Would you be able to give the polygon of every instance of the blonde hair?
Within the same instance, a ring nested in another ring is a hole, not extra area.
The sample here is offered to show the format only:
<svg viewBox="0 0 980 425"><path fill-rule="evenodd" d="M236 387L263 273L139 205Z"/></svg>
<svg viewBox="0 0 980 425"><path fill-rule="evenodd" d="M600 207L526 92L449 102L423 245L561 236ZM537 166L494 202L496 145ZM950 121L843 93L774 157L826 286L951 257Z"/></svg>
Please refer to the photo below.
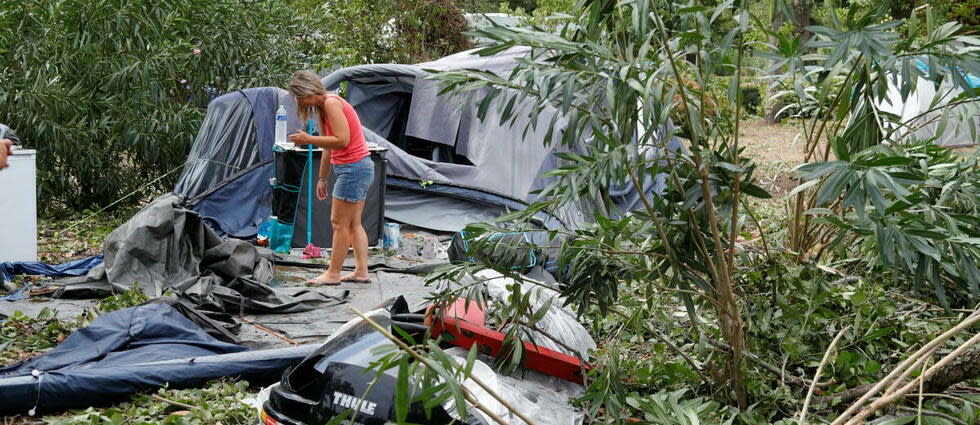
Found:
<svg viewBox="0 0 980 425"><path fill-rule="evenodd" d="M296 71L288 83L288 92L297 99L308 96L315 95L322 95L327 93L326 89L317 75L310 71L303 70ZM308 109L301 107L297 100L297 115L304 126L309 118L309 114ZM322 106L313 106L313 112L318 118L323 116ZM319 126L319 119L314 125Z"/></svg>

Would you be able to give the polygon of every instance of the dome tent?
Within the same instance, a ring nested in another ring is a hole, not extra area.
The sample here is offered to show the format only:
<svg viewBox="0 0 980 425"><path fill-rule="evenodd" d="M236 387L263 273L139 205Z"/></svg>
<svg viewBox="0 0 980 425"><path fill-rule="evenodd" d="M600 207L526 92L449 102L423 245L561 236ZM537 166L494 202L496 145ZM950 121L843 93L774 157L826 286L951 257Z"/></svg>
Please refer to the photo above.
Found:
<svg viewBox="0 0 980 425"><path fill-rule="evenodd" d="M186 206L201 215L211 228L224 236L246 238L256 235L259 225L271 214L271 191L270 180L274 175L273 155L275 114L280 104L287 106L289 128L298 128L298 121L295 115L295 102L286 91L278 88L265 87L240 90L223 95L209 103L207 113L191 149L184 169L173 192L185 198Z"/></svg>

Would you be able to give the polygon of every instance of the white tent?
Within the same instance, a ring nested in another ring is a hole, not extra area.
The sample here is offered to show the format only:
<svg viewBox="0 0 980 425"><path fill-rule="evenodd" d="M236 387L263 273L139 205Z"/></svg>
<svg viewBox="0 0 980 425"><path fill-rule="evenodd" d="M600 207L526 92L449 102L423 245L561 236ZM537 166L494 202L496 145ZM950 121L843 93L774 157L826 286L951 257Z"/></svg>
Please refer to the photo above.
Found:
<svg viewBox="0 0 980 425"><path fill-rule="evenodd" d="M921 139L936 137L935 143L944 146L968 146L980 143L980 97L970 98L963 96L964 91L947 80L936 86L933 82L919 76L914 90L903 101L897 81L890 81L885 101L877 105L880 110L901 117L901 124L896 132L895 141L909 136ZM980 88L980 78L967 74L966 79L972 88ZM925 64L920 63L919 67L924 71L929 71Z"/></svg>

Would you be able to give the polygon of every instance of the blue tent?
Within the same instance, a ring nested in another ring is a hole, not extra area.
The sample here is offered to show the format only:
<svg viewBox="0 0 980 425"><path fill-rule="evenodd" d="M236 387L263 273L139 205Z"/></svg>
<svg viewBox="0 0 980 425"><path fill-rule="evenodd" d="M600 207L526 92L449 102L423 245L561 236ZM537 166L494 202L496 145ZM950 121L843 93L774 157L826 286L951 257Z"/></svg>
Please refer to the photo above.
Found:
<svg viewBox="0 0 980 425"><path fill-rule="evenodd" d="M238 377L260 384L276 381L287 367L297 363L317 347L312 345L269 350L253 351L249 348L220 341L209 335L199 326L165 303L153 303L104 314L87 327L74 332L52 351L24 362L0 368L0 415L50 412L101 405L127 398L130 394L167 386L178 388L199 386L210 380L225 377Z"/></svg>
<svg viewBox="0 0 980 425"><path fill-rule="evenodd" d="M174 191L186 199L186 206L201 215L208 224L222 236L246 238L256 235L259 224L271 213L271 192L270 179L274 177L273 151L274 137L274 117L279 105L284 105L289 113L288 128L297 128L298 124L295 115L295 103L285 90L269 87L240 90L218 97L209 104L207 114L190 152L186 165Z"/></svg>

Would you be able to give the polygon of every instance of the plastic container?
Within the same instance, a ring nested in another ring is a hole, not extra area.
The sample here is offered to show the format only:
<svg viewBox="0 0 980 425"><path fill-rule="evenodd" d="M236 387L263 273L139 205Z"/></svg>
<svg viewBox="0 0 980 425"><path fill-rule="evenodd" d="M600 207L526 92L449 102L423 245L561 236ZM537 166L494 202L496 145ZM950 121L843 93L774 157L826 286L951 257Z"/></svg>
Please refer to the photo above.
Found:
<svg viewBox="0 0 980 425"><path fill-rule="evenodd" d="M397 251L400 245L400 225L396 223L385 223L383 228L382 243L383 250L389 253Z"/></svg>
<svg viewBox="0 0 980 425"><path fill-rule="evenodd" d="M275 143L278 144L282 143L283 144L287 142L287 113L285 107L281 104L278 109L276 114L275 133Z"/></svg>
<svg viewBox="0 0 980 425"><path fill-rule="evenodd" d="M289 253L290 251L294 228L293 225L282 223L276 217L272 217L269 232L269 248L278 253Z"/></svg>
<svg viewBox="0 0 980 425"><path fill-rule="evenodd" d="M270 236L273 223L275 220L275 218L271 217L262 222L259 226L257 232L257 238L262 239L268 239Z"/></svg>

